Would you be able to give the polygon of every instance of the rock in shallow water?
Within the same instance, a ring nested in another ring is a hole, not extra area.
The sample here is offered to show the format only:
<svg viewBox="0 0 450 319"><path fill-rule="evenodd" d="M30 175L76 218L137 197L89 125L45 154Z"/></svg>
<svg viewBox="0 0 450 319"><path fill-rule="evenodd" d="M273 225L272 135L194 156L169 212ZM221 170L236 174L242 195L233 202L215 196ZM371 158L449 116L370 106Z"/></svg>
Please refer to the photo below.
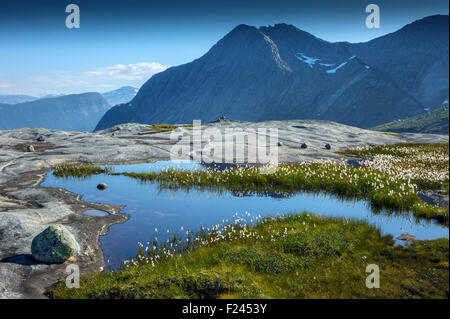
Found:
<svg viewBox="0 0 450 319"><path fill-rule="evenodd" d="M103 183L101 183L97 185L97 189L100 190L104 190L108 188L107 184Z"/></svg>
<svg viewBox="0 0 450 319"><path fill-rule="evenodd" d="M33 258L40 262L53 263L61 263L73 256L77 249L78 244L71 233L62 225L53 225L48 227L41 233L36 236L32 241L31 250Z"/></svg>

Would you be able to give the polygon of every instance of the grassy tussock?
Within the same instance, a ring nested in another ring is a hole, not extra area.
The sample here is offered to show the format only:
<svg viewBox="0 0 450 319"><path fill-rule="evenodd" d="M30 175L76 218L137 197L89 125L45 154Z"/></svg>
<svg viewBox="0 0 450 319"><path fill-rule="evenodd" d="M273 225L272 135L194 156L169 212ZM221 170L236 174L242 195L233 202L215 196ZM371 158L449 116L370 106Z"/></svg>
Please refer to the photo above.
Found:
<svg viewBox="0 0 450 319"><path fill-rule="evenodd" d="M84 165L77 165L63 164L55 167L52 175L59 177L74 177L83 178L95 175L103 174L107 174L112 172L112 168L108 167L103 168L98 166Z"/></svg>
<svg viewBox="0 0 450 319"><path fill-rule="evenodd" d="M449 243L448 239L418 242L402 247L395 246L392 237L381 235L379 231L363 222L313 216L304 213L275 219L266 219L253 227L234 225L196 236L198 244L194 247L189 244L181 245L182 249L166 247L144 253L119 271L96 273L83 277L79 289L67 289L63 283L49 289L49 296L55 298L448 298L449 275L448 270L448 259ZM380 289L368 289L365 284L367 275L365 271L368 264L377 264L381 271Z"/></svg>

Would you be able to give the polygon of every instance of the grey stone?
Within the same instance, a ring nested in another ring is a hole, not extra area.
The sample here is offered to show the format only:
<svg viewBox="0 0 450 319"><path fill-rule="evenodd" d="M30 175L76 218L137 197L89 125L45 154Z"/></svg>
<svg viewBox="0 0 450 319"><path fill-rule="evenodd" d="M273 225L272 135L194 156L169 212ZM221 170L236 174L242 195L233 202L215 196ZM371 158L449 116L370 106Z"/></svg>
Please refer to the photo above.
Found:
<svg viewBox="0 0 450 319"><path fill-rule="evenodd" d="M97 185L97 189L102 190L106 190L108 187L109 186L104 183L101 183Z"/></svg>
<svg viewBox="0 0 450 319"><path fill-rule="evenodd" d="M417 238L413 235L408 233L404 233L402 234L395 239L400 240L413 242L411 241L417 241Z"/></svg>
<svg viewBox="0 0 450 319"><path fill-rule="evenodd" d="M350 160L346 160L348 161L346 162L348 166L355 167L360 167L361 165L360 161L356 159L348 159Z"/></svg>
<svg viewBox="0 0 450 319"><path fill-rule="evenodd" d="M47 263L61 263L68 259L75 254L78 246L72 234L62 225L51 225L33 239L31 246L32 255L35 260Z"/></svg>
<svg viewBox="0 0 450 319"><path fill-rule="evenodd" d="M443 207L448 209L449 207L449 196L444 192L441 190L425 190L418 192L419 197L424 201L429 204L436 206Z"/></svg>

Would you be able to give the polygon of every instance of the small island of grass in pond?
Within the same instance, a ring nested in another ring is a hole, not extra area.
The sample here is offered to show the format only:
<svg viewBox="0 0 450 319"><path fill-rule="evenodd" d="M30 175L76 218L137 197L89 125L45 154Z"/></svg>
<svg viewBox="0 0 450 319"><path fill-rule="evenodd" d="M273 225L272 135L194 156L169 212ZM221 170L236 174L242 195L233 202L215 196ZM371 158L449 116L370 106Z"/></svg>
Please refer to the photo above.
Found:
<svg viewBox="0 0 450 319"><path fill-rule="evenodd" d="M112 169L109 167L103 167L87 165L77 165L64 164L58 165L54 168L53 174L58 177L76 177L81 178L88 177L94 175L107 174L112 172Z"/></svg>

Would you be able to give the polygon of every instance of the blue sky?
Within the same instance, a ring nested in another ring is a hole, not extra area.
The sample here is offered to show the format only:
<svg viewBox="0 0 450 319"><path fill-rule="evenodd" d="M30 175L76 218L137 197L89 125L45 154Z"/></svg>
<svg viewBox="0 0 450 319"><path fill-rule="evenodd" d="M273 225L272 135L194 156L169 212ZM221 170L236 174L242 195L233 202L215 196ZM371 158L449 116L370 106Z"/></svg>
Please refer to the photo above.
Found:
<svg viewBox="0 0 450 319"><path fill-rule="evenodd" d="M215 43L237 25L243 23L256 26L271 25L282 22L292 24L321 38L330 41L363 42L396 30L413 21L434 14L448 14L448 0L349 0L345 1L327 0L229 0L225 1L209 0L153 0L147 1L125 0L46 0L0 0L0 94L26 94L38 96L51 93L79 93L89 91L107 91L125 85L140 86L153 74L171 66L189 62L201 56ZM81 12L81 29L67 29L65 25L65 7L71 3L78 4ZM364 22L367 15L365 8L370 2L379 5L381 13L381 29L367 29Z"/></svg>

